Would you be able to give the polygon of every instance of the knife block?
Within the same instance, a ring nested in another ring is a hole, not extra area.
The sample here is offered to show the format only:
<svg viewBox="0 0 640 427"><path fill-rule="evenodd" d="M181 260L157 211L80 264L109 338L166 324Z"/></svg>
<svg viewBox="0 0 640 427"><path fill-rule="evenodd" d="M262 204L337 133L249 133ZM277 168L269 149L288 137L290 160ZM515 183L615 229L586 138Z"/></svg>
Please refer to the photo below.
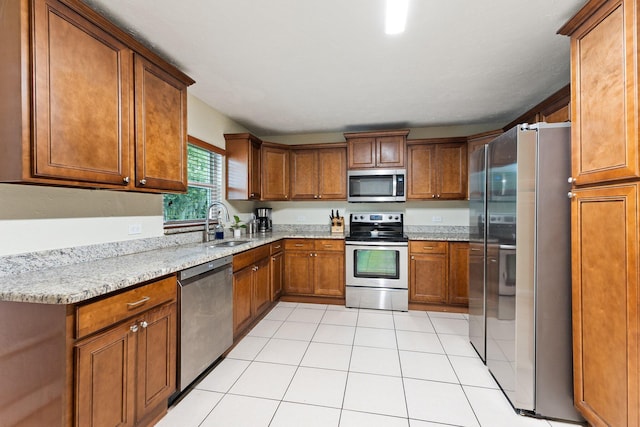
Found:
<svg viewBox="0 0 640 427"><path fill-rule="evenodd" d="M331 233L344 233L344 217L336 217L331 219Z"/></svg>

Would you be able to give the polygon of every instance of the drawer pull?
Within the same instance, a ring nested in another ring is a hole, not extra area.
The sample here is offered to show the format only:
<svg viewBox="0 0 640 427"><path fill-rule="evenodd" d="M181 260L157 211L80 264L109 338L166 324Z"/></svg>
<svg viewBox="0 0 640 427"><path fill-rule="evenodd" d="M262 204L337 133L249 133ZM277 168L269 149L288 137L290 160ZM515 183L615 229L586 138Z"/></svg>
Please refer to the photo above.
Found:
<svg viewBox="0 0 640 427"><path fill-rule="evenodd" d="M136 332L138 331L138 325L135 324L130 326L130 331L135 333Z"/></svg>
<svg viewBox="0 0 640 427"><path fill-rule="evenodd" d="M301 247L305 245L301 244L297 243L296 242L295 247Z"/></svg>
<svg viewBox="0 0 640 427"><path fill-rule="evenodd" d="M148 324L146 321L142 321L140 324L140 327L145 328L147 328Z"/></svg>
<svg viewBox="0 0 640 427"><path fill-rule="evenodd" d="M433 248L432 246L426 246L424 247L423 248L423 249L430 250L434 249Z"/></svg>
<svg viewBox="0 0 640 427"><path fill-rule="evenodd" d="M280 249L281 247L281 245L278 245L273 248L277 249Z"/></svg>
<svg viewBox="0 0 640 427"><path fill-rule="evenodd" d="M136 308L141 305L142 305L151 299L150 297L146 296L139 300L139 301L128 303L127 304L128 309L132 309Z"/></svg>

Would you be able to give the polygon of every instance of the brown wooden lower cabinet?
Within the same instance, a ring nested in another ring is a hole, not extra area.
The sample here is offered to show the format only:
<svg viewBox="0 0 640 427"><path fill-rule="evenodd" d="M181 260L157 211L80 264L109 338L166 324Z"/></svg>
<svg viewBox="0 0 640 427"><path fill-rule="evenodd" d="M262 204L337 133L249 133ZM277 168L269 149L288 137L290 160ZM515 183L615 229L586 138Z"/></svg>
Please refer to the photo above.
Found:
<svg viewBox="0 0 640 427"><path fill-rule="evenodd" d="M270 245L266 245L235 255L233 259L233 315L234 333L236 337L267 309L272 300L270 264Z"/></svg>
<svg viewBox="0 0 640 427"><path fill-rule="evenodd" d="M638 248L638 235L640 229L639 182L629 184L572 190L575 195L572 201L572 296L574 379L574 400L577 408L591 425L598 426L638 426L640 414L639 329L640 322L638 277L639 271Z"/></svg>
<svg viewBox="0 0 640 427"><path fill-rule="evenodd" d="M281 240L270 245L271 260L270 265L271 279L270 283L271 287L271 301L275 301L279 299L283 291L284 275L284 242Z"/></svg>
<svg viewBox="0 0 640 427"><path fill-rule="evenodd" d="M469 279L468 275L469 269L469 242L449 242L449 267L447 303L451 305L457 305L468 306L469 298Z"/></svg>
<svg viewBox="0 0 640 427"><path fill-rule="evenodd" d="M466 308L468 304L468 242L455 242L449 243L441 241L410 241L409 246L409 303L428 305L428 307L453 307Z"/></svg>
<svg viewBox="0 0 640 427"><path fill-rule="evenodd" d="M332 297L343 298L345 277L344 262L344 241L339 239L286 239L285 244L285 270L284 295L298 295Z"/></svg>
<svg viewBox="0 0 640 427"><path fill-rule="evenodd" d="M77 308L76 331L89 330L89 334L77 340L74 346L74 425L78 427L89 426L127 426L152 425L167 411L167 400L176 388L176 349L177 327L176 282L175 276L144 286L146 296L141 299L135 289L85 305L94 313L109 313L115 324L94 333L87 323L94 321L89 317L83 317L83 307ZM155 302L162 304L145 310L137 311L132 317L126 313L129 307L141 307ZM168 302L163 301L166 289L172 289L173 293ZM96 316L97 324L101 323L100 316ZM164 296L156 300L157 295Z"/></svg>

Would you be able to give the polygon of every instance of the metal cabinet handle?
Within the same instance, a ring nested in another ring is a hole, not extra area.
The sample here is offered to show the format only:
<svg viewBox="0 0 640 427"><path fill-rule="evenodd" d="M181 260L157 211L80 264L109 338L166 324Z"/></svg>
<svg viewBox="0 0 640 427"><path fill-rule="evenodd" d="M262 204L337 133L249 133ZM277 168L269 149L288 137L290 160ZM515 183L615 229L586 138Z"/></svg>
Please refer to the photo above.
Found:
<svg viewBox="0 0 640 427"><path fill-rule="evenodd" d="M411 256L411 259L414 260L415 260L415 256Z"/></svg>
<svg viewBox="0 0 640 427"><path fill-rule="evenodd" d="M437 198L440 198L440 194L439 195L438 193Z"/></svg>
<svg viewBox="0 0 640 427"><path fill-rule="evenodd" d="M318 195L314 195L314 199L317 199L318 197Z"/></svg>
<svg viewBox="0 0 640 427"><path fill-rule="evenodd" d="M431 246L427 246L423 247L423 249L431 250L434 248Z"/></svg>
<svg viewBox="0 0 640 427"><path fill-rule="evenodd" d="M141 323L140 321L140 327L145 328L147 328L148 324L146 321L142 321Z"/></svg>
<svg viewBox="0 0 640 427"><path fill-rule="evenodd" d="M568 177L568 183L570 184L574 184L576 182L576 178L572 177Z"/></svg>
<svg viewBox="0 0 640 427"><path fill-rule="evenodd" d="M471 251L480 251L480 249L475 248L471 248Z"/></svg>
<svg viewBox="0 0 640 427"><path fill-rule="evenodd" d="M280 249L281 247L281 245L276 246L273 248L277 249Z"/></svg>
<svg viewBox="0 0 640 427"><path fill-rule="evenodd" d="M318 198L321 199L322 197L322 195L318 195Z"/></svg>
<svg viewBox="0 0 640 427"><path fill-rule="evenodd" d="M139 181L140 185L146 185L146 179L143 179Z"/></svg>
<svg viewBox="0 0 640 427"><path fill-rule="evenodd" d="M139 301L127 303L127 305L128 309L132 309L137 307L145 303L151 299L150 297L146 296L139 300Z"/></svg>
<svg viewBox="0 0 640 427"><path fill-rule="evenodd" d="M276 261L276 257L272 257L271 259L272 261Z"/></svg>
<svg viewBox="0 0 640 427"><path fill-rule="evenodd" d="M126 176L128 177L124 177L123 180L123 182L128 184L130 181L130 177Z"/></svg>
<svg viewBox="0 0 640 427"><path fill-rule="evenodd" d="M296 247L301 247L304 245L302 244L295 244Z"/></svg>
<svg viewBox="0 0 640 427"><path fill-rule="evenodd" d="M572 192L568 192L567 195L568 198L571 199L575 197L576 195L576 194Z"/></svg>
<svg viewBox="0 0 640 427"><path fill-rule="evenodd" d="M255 197L255 193L250 193L250 197Z"/></svg>
<svg viewBox="0 0 640 427"><path fill-rule="evenodd" d="M494 263L497 263L497 260L495 258L492 258L491 257L490 262Z"/></svg>
<svg viewBox="0 0 640 427"><path fill-rule="evenodd" d="M437 196L434 194L432 194L432 198L435 198Z"/></svg>
<svg viewBox="0 0 640 427"><path fill-rule="evenodd" d="M130 331L135 333L136 332L138 331L138 325L135 324L130 326Z"/></svg>

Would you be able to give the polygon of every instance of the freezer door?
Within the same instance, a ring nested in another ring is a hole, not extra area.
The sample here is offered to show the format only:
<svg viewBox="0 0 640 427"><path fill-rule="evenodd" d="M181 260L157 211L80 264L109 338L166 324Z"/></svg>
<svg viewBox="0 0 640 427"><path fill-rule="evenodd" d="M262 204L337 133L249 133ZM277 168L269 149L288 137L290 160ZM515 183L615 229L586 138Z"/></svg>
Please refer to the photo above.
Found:
<svg viewBox="0 0 640 427"><path fill-rule="evenodd" d="M486 360L485 313L485 263L486 243L485 228L486 206L486 147L482 146L470 155L469 178L469 264L469 338L472 345L475 349L483 362Z"/></svg>

